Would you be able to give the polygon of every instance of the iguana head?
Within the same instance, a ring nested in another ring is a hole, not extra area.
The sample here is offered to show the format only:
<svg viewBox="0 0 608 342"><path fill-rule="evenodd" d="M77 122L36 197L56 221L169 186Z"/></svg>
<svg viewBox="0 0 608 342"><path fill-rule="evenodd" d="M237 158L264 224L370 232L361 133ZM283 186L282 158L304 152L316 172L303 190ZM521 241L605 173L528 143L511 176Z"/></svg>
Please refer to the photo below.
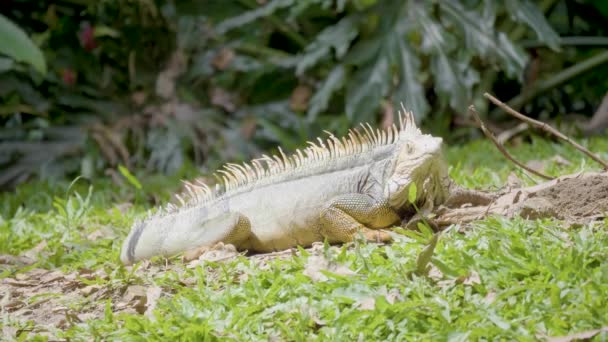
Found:
<svg viewBox="0 0 608 342"><path fill-rule="evenodd" d="M426 204L434 205L442 202L447 198L448 184L447 168L442 156L442 138L424 134L417 128L412 113L407 112L401 115L401 127L394 157L393 171L386 184L384 191L390 205L395 208L401 207L407 203L409 187L412 183L416 184L418 199L424 199Z"/></svg>

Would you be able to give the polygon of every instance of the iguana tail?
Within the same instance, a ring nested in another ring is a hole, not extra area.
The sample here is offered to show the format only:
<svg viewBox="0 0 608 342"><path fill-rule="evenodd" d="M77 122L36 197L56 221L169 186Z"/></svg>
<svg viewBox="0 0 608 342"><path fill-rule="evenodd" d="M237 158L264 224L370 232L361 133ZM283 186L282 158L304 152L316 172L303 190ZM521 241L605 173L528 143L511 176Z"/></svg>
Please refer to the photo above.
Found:
<svg viewBox="0 0 608 342"><path fill-rule="evenodd" d="M134 224L131 231L123 243L120 258L123 263L129 265L139 260L150 258L157 255L168 256L203 246L212 246L221 241L232 243L248 238L250 232L248 224L243 224L241 215L237 213L225 212L210 218L207 209L203 208L193 208L183 211L149 219L143 222L139 221Z"/></svg>

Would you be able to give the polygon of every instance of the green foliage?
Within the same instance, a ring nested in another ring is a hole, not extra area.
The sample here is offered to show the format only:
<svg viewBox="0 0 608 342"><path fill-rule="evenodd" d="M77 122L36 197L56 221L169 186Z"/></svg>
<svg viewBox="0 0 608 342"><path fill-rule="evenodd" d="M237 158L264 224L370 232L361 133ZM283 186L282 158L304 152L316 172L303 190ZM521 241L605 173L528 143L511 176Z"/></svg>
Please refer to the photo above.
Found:
<svg viewBox="0 0 608 342"><path fill-rule="evenodd" d="M0 53L12 58L18 62L24 62L29 64L35 68L38 72L44 76L47 72L47 68L45 60L41 50L30 40L26 33L3 15L0 13ZM9 62L4 61L4 67L1 67L2 71L12 69L8 63Z"/></svg>
<svg viewBox="0 0 608 342"><path fill-rule="evenodd" d="M19 25L42 50L49 69L46 76L26 73L7 58L0 59L0 138L8 143L0 147L0 187L18 183L35 174L44 178L83 174L90 177L117 170L119 164L152 172L173 173L189 162L212 169L222 162L247 159L279 144L287 150L321 134L324 129L340 133L362 121L390 120L400 101L417 115L418 121L426 116L435 134L463 137L469 133L453 130L454 117L463 114L470 103L479 101L481 92L492 90L510 96L520 91L520 82L533 85L540 75L550 75L593 54L593 48L574 48L563 45L559 35L605 35L590 8L602 9L600 2L581 3L573 0L546 1L539 4L529 0L500 2L488 1L379 0L357 1L311 0L302 1L286 0L176 1L61 1L55 4L44 1L14 0L4 15ZM557 112L592 112L592 107L605 94L606 72L600 68L572 82L572 86L542 96L528 112L553 115ZM540 73L531 73L537 64L542 66ZM561 101L566 96L577 101Z"/></svg>

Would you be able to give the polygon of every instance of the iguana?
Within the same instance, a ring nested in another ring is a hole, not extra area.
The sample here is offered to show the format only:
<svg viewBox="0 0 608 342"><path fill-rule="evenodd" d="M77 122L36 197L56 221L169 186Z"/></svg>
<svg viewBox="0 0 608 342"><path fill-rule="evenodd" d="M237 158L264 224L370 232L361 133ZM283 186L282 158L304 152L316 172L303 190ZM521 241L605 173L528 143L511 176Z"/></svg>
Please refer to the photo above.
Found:
<svg viewBox="0 0 608 342"><path fill-rule="evenodd" d="M399 126L393 125L386 130L374 129L368 124L361 125L363 130L350 130L347 136L340 139L330 133L327 139L309 143L308 147L287 157L279 147L280 156L265 156L244 164L227 164L215 174L222 180L214 189L202 183L186 183L187 196L177 196L181 205L169 204L144 220L136 222L122 247L121 259L126 265L157 255L169 256L185 251L222 242L232 244L240 250L265 252L288 249L297 245L304 246L326 239L331 243L348 242L361 235L368 240L389 241L391 235L379 229L390 227L413 212L408 199L408 190L411 184L416 184L418 205L429 209L442 203L448 198L450 182L441 152L442 139L421 132L415 123L413 113L403 110L399 115Z"/></svg>

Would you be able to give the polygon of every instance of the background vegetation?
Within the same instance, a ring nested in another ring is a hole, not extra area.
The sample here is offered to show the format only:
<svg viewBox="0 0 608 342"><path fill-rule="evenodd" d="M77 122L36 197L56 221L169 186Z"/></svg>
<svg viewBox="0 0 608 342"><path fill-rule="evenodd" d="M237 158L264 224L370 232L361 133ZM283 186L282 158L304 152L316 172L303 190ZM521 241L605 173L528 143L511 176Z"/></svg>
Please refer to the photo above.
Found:
<svg viewBox="0 0 608 342"><path fill-rule="evenodd" d="M533 114L546 118L575 113L590 117L608 89L608 65L606 60L608 5L602 0L486 1L341 0L125 1L48 1L6 0L0 18L0 132L0 186L9 187L32 177L112 177L120 181L118 165L142 172L174 174L191 162L205 170L215 169L221 161L243 160L279 144L290 150L326 130L342 133L351 125L364 121L386 124L392 120L395 106L402 100L432 132L457 142L476 134L464 113L467 104L475 103L484 113L488 107L479 95L488 90ZM499 113L491 113L491 121L500 122Z"/></svg>
<svg viewBox="0 0 608 342"><path fill-rule="evenodd" d="M559 123L587 122L608 93L608 2L601 0L512 0L506 1L440 0L214 0L199 1L113 0L0 0L0 189L0 221L0 330L5 340L328 340L339 336L351 340L472 340L481 339L530 340L569 335L559 341L606 336L608 279L606 219L576 227L561 221L488 218L466 226L453 226L432 238L430 230L400 232L396 243L385 245L356 242L340 246L323 245L277 255L244 256L219 250L219 258L188 263L157 258L127 268L118 260L119 248L133 221L154 205L167 202L180 187L180 181L204 174L224 162L250 158L278 145L289 151L327 130L340 134L362 120L383 126L391 123L400 100L413 111L426 130L446 138L450 177L463 186L494 189L504 186L513 169L488 141L464 142L479 135L464 110L472 102L496 129L512 125L481 98L486 90L533 116ZM512 150L516 158L537 166L552 176L590 170L593 165L571 147L523 133L526 143ZM595 137L581 142L607 159L608 139ZM532 178L520 176L508 180L532 184ZM416 260L424 254L422 268Z"/></svg>

